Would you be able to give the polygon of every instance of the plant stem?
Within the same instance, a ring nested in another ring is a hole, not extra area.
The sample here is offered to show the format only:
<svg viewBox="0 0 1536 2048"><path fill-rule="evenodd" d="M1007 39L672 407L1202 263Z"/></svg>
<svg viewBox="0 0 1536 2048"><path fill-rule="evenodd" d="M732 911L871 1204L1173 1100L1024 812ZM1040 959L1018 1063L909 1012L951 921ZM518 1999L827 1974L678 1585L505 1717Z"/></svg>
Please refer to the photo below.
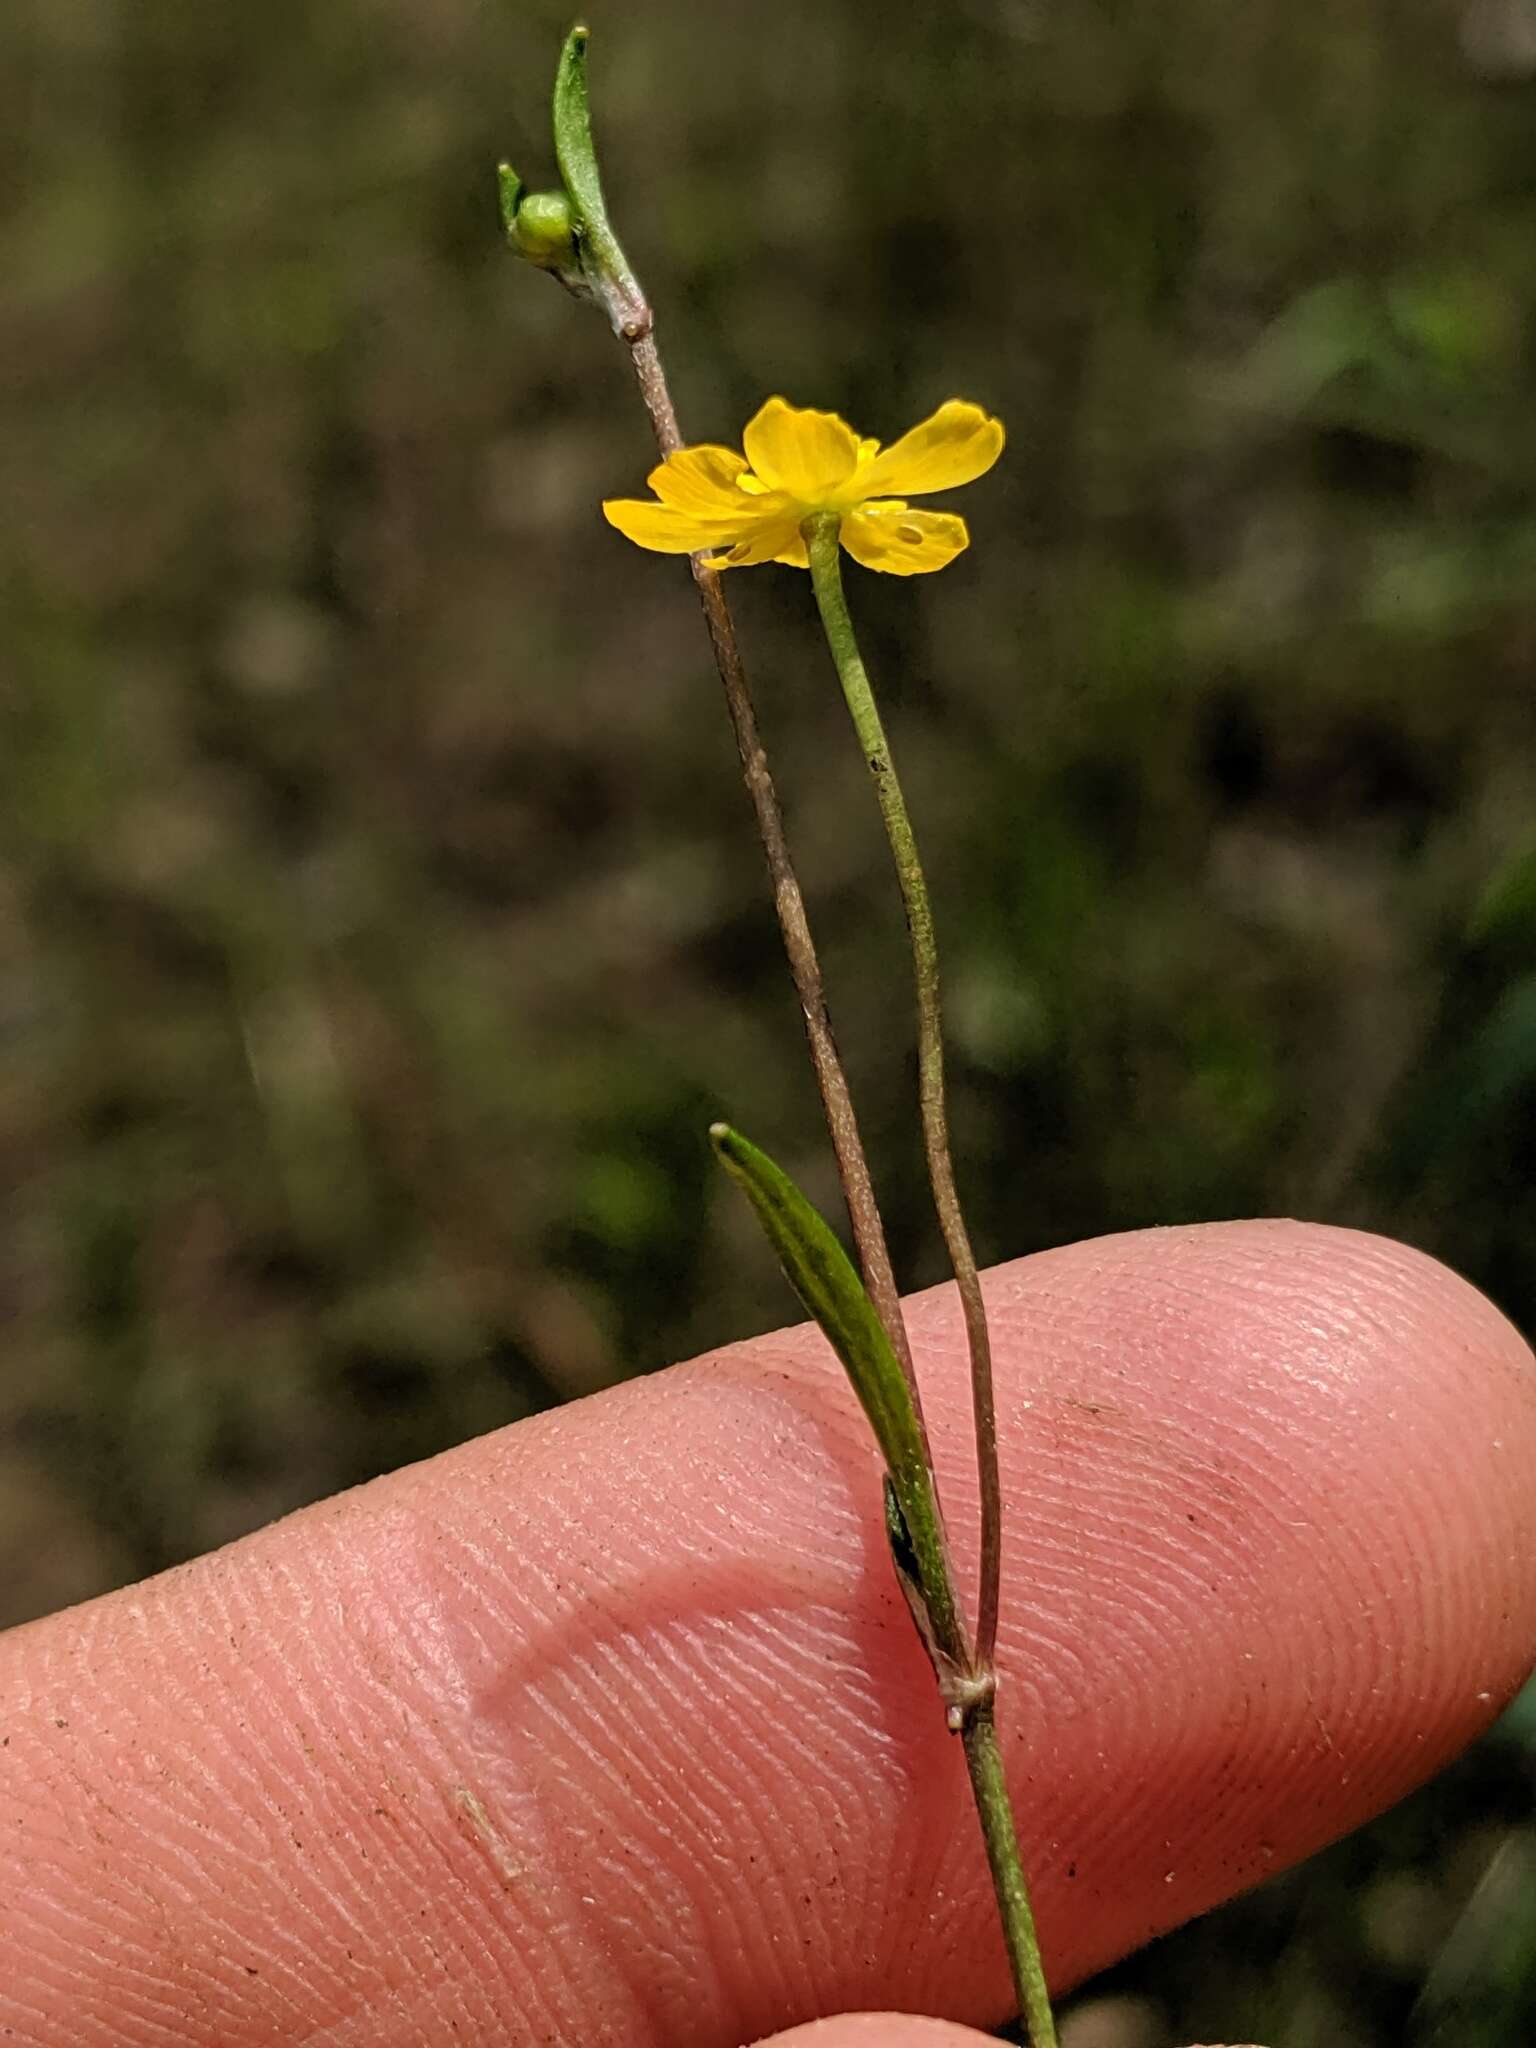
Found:
<svg viewBox="0 0 1536 2048"><path fill-rule="evenodd" d="M781 934L802 1011L809 1048L865 1284L909 1386L927 1451L926 1427L900 1297L847 1080L836 1046L818 957L787 840L782 811L762 740L732 619L719 576L695 554L689 562L700 599L770 877ZM623 335L659 449L665 457L683 445L648 305L642 322Z"/></svg>
<svg viewBox="0 0 1536 2048"><path fill-rule="evenodd" d="M822 977L731 618L717 575L696 554L691 561L768 867L783 941L801 1006L812 1059L865 1284L909 1390L925 1455L929 1444L898 1290L849 1090L833 1037ZM566 37L557 69L551 110L555 152L572 220L573 261L558 272L569 286L597 299L627 349L659 449L665 457L683 445L654 333L654 313L609 221L592 133L586 64L589 29L578 22ZM510 230L518 216L522 185L510 166L498 170L504 218Z"/></svg>
<svg viewBox="0 0 1536 2048"><path fill-rule="evenodd" d="M916 986L920 1107L927 1166L936 1209L958 1287L968 1342L980 1496L980 1567L974 1672L985 1678L994 1666L1001 1572L1001 1501L990 1339L977 1269L956 1188L949 1143L937 947L929 895L900 781L857 642L842 585L838 516L824 513L807 521L804 529L815 593L828 643L874 786L897 873L911 941Z"/></svg>
<svg viewBox="0 0 1536 2048"><path fill-rule="evenodd" d="M690 559L771 879L775 902L871 1309L887 1340L911 1405L904 1425L873 1379L854 1371L879 1350L870 1331L857 1332L859 1296L841 1246L778 1168L722 1125L711 1136L750 1191L795 1283L825 1331L842 1330L844 1358L887 1456L887 1529L897 1573L932 1661L951 1728L961 1733L1016 1987L1033 2048L1056 2048L1056 2038L995 1728L995 1643L999 1597L1001 1507L989 1337L977 1273L955 1186L948 1139L936 945L927 890L906 808L842 593L838 520L834 515L808 520L805 532L821 616L879 797L911 935L918 996L920 1102L930 1182L962 1301L969 1346L981 1504L981 1574L975 1647L966 1641L908 1333L848 1085L835 1045L821 972L728 606L717 574L696 554ZM663 457L683 446L648 304L608 220L591 132L585 66L588 30L578 24L568 35L557 73L553 111L556 153L573 223L570 263L553 266L569 287L600 302L626 348ZM505 164L499 172L508 232L519 217L522 183Z"/></svg>
<svg viewBox="0 0 1536 2048"><path fill-rule="evenodd" d="M969 1718L962 1735L969 1773L980 1819L1015 1986L1032 2048L1056 2048L1057 2039L997 1736L992 1701L988 1701Z"/></svg>
<svg viewBox="0 0 1536 2048"><path fill-rule="evenodd" d="M1056 2035L995 1727L995 1649L1001 1566L1001 1500L989 1334L976 1266L959 1203L948 1140L938 959L930 899L899 777L859 649L841 580L839 517L827 513L806 521L804 532L818 609L859 742L870 770L896 869L911 939L917 1000L920 1103L926 1156L935 1203L960 1294L969 1347L981 1507L981 1556L977 1638L961 1703L951 1707L951 1724L960 1731L1016 1988L1032 2048L1055 2048Z"/></svg>

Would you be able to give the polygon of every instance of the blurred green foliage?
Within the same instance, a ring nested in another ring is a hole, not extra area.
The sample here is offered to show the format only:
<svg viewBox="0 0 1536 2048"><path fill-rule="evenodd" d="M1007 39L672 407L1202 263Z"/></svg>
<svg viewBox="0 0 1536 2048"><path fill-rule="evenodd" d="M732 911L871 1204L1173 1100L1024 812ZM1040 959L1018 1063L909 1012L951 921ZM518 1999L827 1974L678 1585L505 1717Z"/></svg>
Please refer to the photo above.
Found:
<svg viewBox="0 0 1536 2048"><path fill-rule="evenodd" d="M17 0L0 14L0 716L0 1143L12 1194L0 1249L9 1342L0 1405L0 1604L13 1620L188 1555L338 1484L784 1316L779 1280L710 1165L703 1127L726 1110L829 1202L830 1174L729 742L685 580L602 527L598 498L640 486L647 435L604 324L505 256L495 226L494 160L546 177L545 102L562 13L452 0L191 9L177 0ZM658 0L593 24L599 116L614 215L656 301L686 429L722 439L775 389L888 436L952 393L1002 413L1011 451L966 503L977 545L945 576L855 594L934 877L955 1024L956 1142L982 1256L1155 1221L1285 1210L1398 1233L1453 1261L1531 1327L1536 1218L1536 15L1530 0L1181 0L1167 7L976 0L925 10L784 0L772 16ZM1126 2025L1300 2044L1402 2040L1424 1971L1490 1867L1530 1867L1530 1719L1396 1819L1132 1968ZM802 578L768 570L733 585L902 1269L916 1283L942 1271L920 1179L893 892ZM1484 1943L1511 1991L1477 2041L1529 2039L1533 1942ZM1411 2039L1460 2048L1451 1994L1418 2005Z"/></svg>

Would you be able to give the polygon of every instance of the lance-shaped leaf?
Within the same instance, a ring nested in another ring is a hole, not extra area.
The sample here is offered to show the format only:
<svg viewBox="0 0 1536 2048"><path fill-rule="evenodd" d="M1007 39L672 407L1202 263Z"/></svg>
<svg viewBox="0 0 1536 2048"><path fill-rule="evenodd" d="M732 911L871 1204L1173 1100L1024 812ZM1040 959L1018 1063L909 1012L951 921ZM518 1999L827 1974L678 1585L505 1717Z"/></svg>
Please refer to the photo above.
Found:
<svg viewBox="0 0 1536 2048"><path fill-rule="evenodd" d="M907 1542L891 1546L905 1588L914 1580L930 1625L921 1629L934 1661L958 1668L967 1662L937 1500L923 1437L906 1378L869 1295L834 1231L785 1172L767 1155L729 1125L712 1125L710 1139L724 1167L746 1194L797 1296L831 1343L868 1418L883 1455Z"/></svg>
<svg viewBox="0 0 1536 2048"><path fill-rule="evenodd" d="M554 147L562 182L575 210L581 261L590 287L605 307L617 334L630 340L649 329L651 312L608 218L592 134L586 72L587 27L577 24L568 34L557 68L552 107Z"/></svg>

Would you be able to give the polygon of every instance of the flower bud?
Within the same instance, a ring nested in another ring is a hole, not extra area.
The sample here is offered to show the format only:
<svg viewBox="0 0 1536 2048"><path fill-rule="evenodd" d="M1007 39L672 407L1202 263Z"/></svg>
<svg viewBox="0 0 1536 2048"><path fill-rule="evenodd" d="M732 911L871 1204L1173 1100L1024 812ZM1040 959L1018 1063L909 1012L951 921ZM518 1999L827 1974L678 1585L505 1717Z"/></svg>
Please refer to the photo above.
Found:
<svg viewBox="0 0 1536 2048"><path fill-rule="evenodd" d="M562 191L524 194L517 207L510 229L511 239L519 253L539 267L563 271L575 264L574 211L567 196Z"/></svg>
<svg viewBox="0 0 1536 2048"><path fill-rule="evenodd" d="M530 193L510 164L502 162L497 171L499 204L503 228L514 250L537 266L552 271L574 286L581 276L575 241L575 209L565 192Z"/></svg>

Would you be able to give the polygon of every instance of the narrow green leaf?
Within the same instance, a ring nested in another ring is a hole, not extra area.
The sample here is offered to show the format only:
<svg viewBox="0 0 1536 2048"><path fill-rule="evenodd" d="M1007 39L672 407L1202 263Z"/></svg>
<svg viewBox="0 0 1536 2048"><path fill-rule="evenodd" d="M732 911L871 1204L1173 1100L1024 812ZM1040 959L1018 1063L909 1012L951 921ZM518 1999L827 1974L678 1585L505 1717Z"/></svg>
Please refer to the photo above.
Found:
<svg viewBox="0 0 1536 2048"><path fill-rule="evenodd" d="M964 1658L964 1647L934 1486L911 1393L892 1345L863 1284L835 1232L778 1164L731 1127L720 1122L709 1129L712 1144L727 1172L745 1192L797 1296L831 1343L869 1420L885 1460L905 1539L898 1549L893 1539L897 1524L887 1515L899 1577L918 1580L932 1625L922 1631L931 1651L958 1665Z"/></svg>
<svg viewBox="0 0 1536 2048"><path fill-rule="evenodd" d="M711 1142L726 1169L746 1193L798 1297L823 1330L846 1369L893 1475L922 1456L922 1445L912 1401L897 1358L860 1279L841 1244L820 1214L776 1163L733 1128L717 1123L710 1131Z"/></svg>
<svg viewBox="0 0 1536 2048"><path fill-rule="evenodd" d="M562 181L576 211L583 266L592 289L604 305L617 333L630 338L649 329L649 308L610 223L602 189L592 132L586 71L587 27L578 23L568 34L557 68L552 109L555 154Z"/></svg>
<svg viewBox="0 0 1536 2048"><path fill-rule="evenodd" d="M509 238L514 232L518 208L524 189L523 182L510 163L503 161L497 165L498 197L502 226Z"/></svg>

